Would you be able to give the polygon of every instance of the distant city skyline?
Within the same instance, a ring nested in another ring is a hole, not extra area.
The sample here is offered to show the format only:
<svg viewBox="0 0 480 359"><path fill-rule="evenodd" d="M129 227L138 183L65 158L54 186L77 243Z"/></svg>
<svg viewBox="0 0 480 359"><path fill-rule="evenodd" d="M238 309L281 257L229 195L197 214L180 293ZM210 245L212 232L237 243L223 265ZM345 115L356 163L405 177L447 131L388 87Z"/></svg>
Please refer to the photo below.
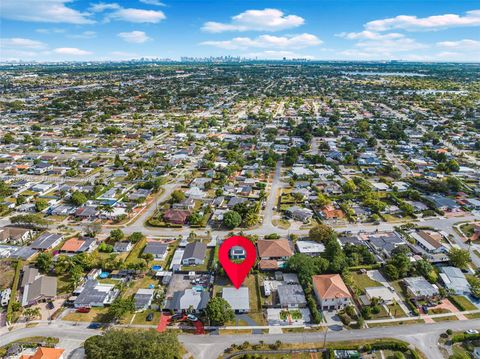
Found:
<svg viewBox="0 0 480 359"><path fill-rule="evenodd" d="M1 28L0 47L0 61L99 61L147 58L165 58L179 60L183 57L195 58L227 56L264 59L302 58L316 60L389 60L478 62L480 58L480 6L475 1L349 1L345 0L311 1L306 0L284 1L234 1L130 0L121 2L72 0L1 0L0 5Z"/></svg>

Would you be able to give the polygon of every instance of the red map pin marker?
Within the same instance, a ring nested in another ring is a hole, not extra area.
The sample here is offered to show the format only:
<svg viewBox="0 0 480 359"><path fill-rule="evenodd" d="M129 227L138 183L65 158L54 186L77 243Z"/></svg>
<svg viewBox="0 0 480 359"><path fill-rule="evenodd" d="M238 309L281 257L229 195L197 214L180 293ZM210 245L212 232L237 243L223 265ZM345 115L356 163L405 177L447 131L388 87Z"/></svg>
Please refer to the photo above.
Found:
<svg viewBox="0 0 480 359"><path fill-rule="evenodd" d="M219 248L219 261L233 284L235 288L239 288L243 282L249 271L256 261L256 249L252 242L246 238L241 236L232 236L224 241ZM233 263L231 260L229 255L231 248L237 246L242 247L246 253L246 257L242 263Z"/></svg>

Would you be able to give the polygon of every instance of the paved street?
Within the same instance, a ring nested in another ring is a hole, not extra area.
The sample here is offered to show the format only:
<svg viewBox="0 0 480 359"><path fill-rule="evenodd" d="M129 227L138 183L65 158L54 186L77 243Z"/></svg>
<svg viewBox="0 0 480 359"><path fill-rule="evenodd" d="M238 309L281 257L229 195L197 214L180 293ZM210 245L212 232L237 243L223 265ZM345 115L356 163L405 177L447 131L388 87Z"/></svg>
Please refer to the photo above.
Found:
<svg viewBox="0 0 480 359"><path fill-rule="evenodd" d="M343 331L328 331L327 336L327 342L385 338L396 338L406 341L420 349L429 359L441 359L442 357L437 345L439 335L449 329L456 331L462 331L468 329L480 329L480 319L466 321L444 322L429 324L418 324L398 326L372 328L368 329ZM225 349L233 344L240 344L245 341L255 343L261 340L267 343L273 343L278 340L287 343L301 343L322 342L324 338L323 332L313 332L311 333L294 333L251 335L214 335L208 336L180 335L179 339L188 351L197 359L216 359ZM42 336L46 335L59 338L63 342L68 343L69 352L74 350L77 343L79 347L83 341L89 337L101 333L97 330L87 329L84 325L74 326L70 323L52 323L51 325L41 324L35 327L19 329L4 333L0 337L0 347L21 338L36 336Z"/></svg>

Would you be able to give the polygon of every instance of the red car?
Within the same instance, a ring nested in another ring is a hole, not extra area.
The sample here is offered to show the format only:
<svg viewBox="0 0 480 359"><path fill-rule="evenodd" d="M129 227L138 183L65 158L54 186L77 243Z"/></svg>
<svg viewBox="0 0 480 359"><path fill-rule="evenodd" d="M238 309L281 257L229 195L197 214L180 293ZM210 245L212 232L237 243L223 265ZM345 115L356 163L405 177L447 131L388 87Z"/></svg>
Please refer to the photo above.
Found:
<svg viewBox="0 0 480 359"><path fill-rule="evenodd" d="M76 312L81 313L89 313L91 309L92 308L86 307L79 307L81 308L77 308L76 311Z"/></svg>

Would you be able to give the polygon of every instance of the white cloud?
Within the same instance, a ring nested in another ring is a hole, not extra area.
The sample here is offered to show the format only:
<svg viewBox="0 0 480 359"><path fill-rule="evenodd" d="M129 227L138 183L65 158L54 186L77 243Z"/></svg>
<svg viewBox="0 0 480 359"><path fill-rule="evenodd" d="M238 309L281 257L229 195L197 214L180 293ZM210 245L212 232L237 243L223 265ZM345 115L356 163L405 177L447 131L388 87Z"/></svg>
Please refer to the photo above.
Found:
<svg viewBox="0 0 480 359"><path fill-rule="evenodd" d="M348 33L344 32L341 33L336 35L336 36L351 40L375 40L392 39L403 38L404 36L403 34L397 33L380 34L372 31L364 30L366 31L356 32L352 32Z"/></svg>
<svg viewBox="0 0 480 359"><path fill-rule="evenodd" d="M145 32L141 31L133 31L129 32L122 32L117 35L125 41L131 43L144 43L149 40L151 39Z"/></svg>
<svg viewBox="0 0 480 359"><path fill-rule="evenodd" d="M202 28L203 31L214 33L218 33L228 31L249 31L253 30L258 31L277 31L297 27L304 24L304 18L294 15L287 15L285 16L283 12L277 9L265 9L263 10L249 10L232 17L231 23L223 23L210 21L205 23Z"/></svg>
<svg viewBox="0 0 480 359"><path fill-rule="evenodd" d="M157 23L167 18L162 11L156 10L148 10L128 8L121 8L111 13L107 16L106 20L119 20L136 23Z"/></svg>
<svg viewBox="0 0 480 359"><path fill-rule="evenodd" d="M164 4L164 3L157 0L139 0L140 2L148 5L161 6L166 6L166 4Z"/></svg>
<svg viewBox="0 0 480 359"><path fill-rule="evenodd" d="M447 14L431 16L423 18L419 18L415 16L400 15L393 18L384 19L371 21L365 24L365 29L373 31L385 31L395 29L402 29L410 31L429 30L439 30L453 27L476 26L480 26L480 10L467 11L465 17L457 14Z"/></svg>
<svg viewBox="0 0 480 359"><path fill-rule="evenodd" d="M0 0L0 17L16 20L32 22L61 23L84 24L90 24L95 22L88 18L89 14L81 12L66 6L72 0Z"/></svg>
<svg viewBox="0 0 480 359"><path fill-rule="evenodd" d="M64 33L65 31L65 29L57 28L53 28L49 29L45 28L41 28L34 30L39 33L45 34L60 33Z"/></svg>
<svg viewBox="0 0 480 359"><path fill-rule="evenodd" d="M453 41L449 41L437 42L437 46L450 49L469 50L480 50L480 41L469 39L461 39L463 40Z"/></svg>
<svg viewBox="0 0 480 359"><path fill-rule="evenodd" d="M297 35L285 36L260 35L256 38L242 37L237 37L230 40L220 41L206 41L201 43L201 45L206 45L233 50L236 49L259 48L298 49L322 44L323 42L314 35L306 33Z"/></svg>
<svg viewBox="0 0 480 359"><path fill-rule="evenodd" d="M419 43L415 40L407 37L395 39L384 39L375 41L375 40L372 41L368 40L359 42L354 46L362 48L365 50L375 52L379 51L384 52L399 52L410 51L414 50L421 49L428 47L427 45Z"/></svg>
<svg viewBox="0 0 480 359"><path fill-rule="evenodd" d="M89 9L90 11L95 12L103 12L106 10L114 10L119 9L122 7L116 3L109 3L99 2L101 3L92 4Z"/></svg>
<svg viewBox="0 0 480 359"><path fill-rule="evenodd" d="M42 42L30 39L24 38L2 38L4 39L0 39L0 48L10 48L33 49L42 49L46 47L46 46L47 45Z"/></svg>
<svg viewBox="0 0 480 359"><path fill-rule="evenodd" d="M68 37L72 38L87 39L95 38L97 34L95 31L85 31L78 34L69 35Z"/></svg>
<svg viewBox="0 0 480 359"><path fill-rule="evenodd" d="M76 48L66 47L62 48L57 48L53 50L56 54L71 56L82 56L92 54L92 52Z"/></svg>

